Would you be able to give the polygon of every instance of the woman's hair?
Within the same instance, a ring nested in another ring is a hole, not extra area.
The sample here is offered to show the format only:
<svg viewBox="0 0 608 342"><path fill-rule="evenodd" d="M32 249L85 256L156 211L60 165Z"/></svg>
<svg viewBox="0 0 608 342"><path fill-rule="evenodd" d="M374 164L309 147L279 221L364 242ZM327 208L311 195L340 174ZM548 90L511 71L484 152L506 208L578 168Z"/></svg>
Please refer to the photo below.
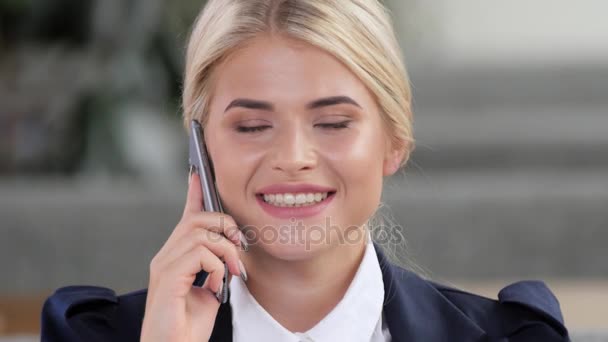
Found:
<svg viewBox="0 0 608 342"><path fill-rule="evenodd" d="M184 126L188 129L192 119L197 119L204 127L207 121L210 101L213 93L213 69L227 58L230 54L247 43L251 39L263 34L276 35L304 41L329 53L346 65L366 86L374 96L380 109L381 117L388 136L393 146L406 152L400 166L405 165L414 146L412 127L411 90L401 51L397 42L388 10L377 0L209 0L195 23L187 48L183 95ZM370 223L384 221L375 214Z"/></svg>

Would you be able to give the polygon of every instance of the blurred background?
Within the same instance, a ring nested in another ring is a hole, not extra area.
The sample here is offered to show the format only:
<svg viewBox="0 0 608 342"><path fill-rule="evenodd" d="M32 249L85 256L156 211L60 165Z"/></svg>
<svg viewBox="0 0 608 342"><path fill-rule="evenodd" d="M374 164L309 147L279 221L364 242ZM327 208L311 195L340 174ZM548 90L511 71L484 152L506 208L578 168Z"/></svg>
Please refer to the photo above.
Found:
<svg viewBox="0 0 608 342"><path fill-rule="evenodd" d="M494 298L503 286L520 279L543 279L556 294L575 341L608 341L608 42L607 1L576 1L388 0L413 84L417 147L404 174L387 181L383 197L389 211L406 232L409 257L436 279ZM187 183L187 134L182 127L179 101L185 44L191 23L205 1L119 0L0 0L0 337L0 341L37 340L41 302L59 286L82 284L106 286L122 293L146 287L150 259L156 254L181 216Z"/></svg>

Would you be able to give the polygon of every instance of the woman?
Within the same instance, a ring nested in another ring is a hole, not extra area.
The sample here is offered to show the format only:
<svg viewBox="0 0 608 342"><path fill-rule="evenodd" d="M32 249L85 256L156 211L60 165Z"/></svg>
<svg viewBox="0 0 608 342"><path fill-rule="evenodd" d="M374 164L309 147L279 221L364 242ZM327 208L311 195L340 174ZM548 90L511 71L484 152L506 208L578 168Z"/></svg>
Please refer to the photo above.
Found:
<svg viewBox="0 0 608 342"><path fill-rule="evenodd" d="M41 339L51 341L206 341L505 341L568 341L557 300L542 282L518 282L503 289L496 301L437 284L389 262L378 244L371 241L370 219L379 207L383 179L397 172L406 162L413 148L411 98L408 80L388 14L377 0L210 0L197 20L189 43L183 97L184 121L187 128L193 118L202 123L206 144L214 165L218 188L225 214L203 212L199 176L191 175L183 217L151 263L149 289L118 296L111 289L78 286L60 289L44 303ZM224 261L230 274L228 303L220 304L215 294L221 293ZM191 285L201 269L209 274L201 288Z"/></svg>

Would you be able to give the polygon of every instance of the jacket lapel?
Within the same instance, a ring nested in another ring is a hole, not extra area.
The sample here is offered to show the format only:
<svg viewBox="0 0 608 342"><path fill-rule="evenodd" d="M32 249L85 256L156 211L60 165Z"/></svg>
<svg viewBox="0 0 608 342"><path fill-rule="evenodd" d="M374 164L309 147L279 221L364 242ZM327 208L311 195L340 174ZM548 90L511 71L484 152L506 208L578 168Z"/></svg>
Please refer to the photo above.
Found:
<svg viewBox="0 0 608 342"><path fill-rule="evenodd" d="M466 316L437 290L433 285L413 272L403 269L390 263L384 255L380 246L374 243L382 271L385 289L384 312L388 327L394 342L406 341L482 341L486 333Z"/></svg>
<svg viewBox="0 0 608 342"><path fill-rule="evenodd" d="M423 341L427 342L442 341L481 341L486 333L465 315L446 298L430 283L414 273L396 266L389 262L379 245L374 242L374 246L376 251L382 272L385 292L383 310L388 327L394 342L408 341ZM210 340L214 342L232 342L232 319L230 301L220 306Z"/></svg>

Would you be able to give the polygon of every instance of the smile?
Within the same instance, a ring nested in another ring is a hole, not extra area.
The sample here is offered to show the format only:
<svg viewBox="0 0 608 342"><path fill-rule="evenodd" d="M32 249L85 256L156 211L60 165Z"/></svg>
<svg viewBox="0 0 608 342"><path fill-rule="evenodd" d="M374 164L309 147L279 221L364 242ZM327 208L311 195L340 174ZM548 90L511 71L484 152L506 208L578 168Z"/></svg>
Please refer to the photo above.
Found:
<svg viewBox="0 0 608 342"><path fill-rule="evenodd" d="M331 202L335 196L335 191L329 192L294 193L257 194L256 197L258 203L266 213L274 217L283 219L290 218L301 218L315 216L322 212Z"/></svg>
<svg viewBox="0 0 608 342"><path fill-rule="evenodd" d="M263 194L262 197L265 202L279 207L296 207L313 205L322 201L327 198L327 197L330 192L318 192L314 193L289 193Z"/></svg>

